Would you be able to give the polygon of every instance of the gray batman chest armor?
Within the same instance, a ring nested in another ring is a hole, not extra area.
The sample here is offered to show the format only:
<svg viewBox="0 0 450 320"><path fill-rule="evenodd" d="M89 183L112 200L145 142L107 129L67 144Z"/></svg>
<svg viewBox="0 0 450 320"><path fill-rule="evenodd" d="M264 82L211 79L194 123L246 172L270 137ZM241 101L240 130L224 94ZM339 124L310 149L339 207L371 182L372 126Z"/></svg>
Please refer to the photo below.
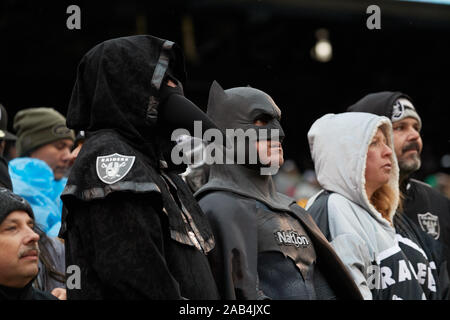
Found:
<svg viewBox="0 0 450 320"><path fill-rule="evenodd" d="M314 299L316 295L314 287L314 269L316 258L316 253L312 242L300 222L289 214L281 211L274 212L262 205L257 211L258 231L258 266L259 288L266 295L274 299Z"/></svg>

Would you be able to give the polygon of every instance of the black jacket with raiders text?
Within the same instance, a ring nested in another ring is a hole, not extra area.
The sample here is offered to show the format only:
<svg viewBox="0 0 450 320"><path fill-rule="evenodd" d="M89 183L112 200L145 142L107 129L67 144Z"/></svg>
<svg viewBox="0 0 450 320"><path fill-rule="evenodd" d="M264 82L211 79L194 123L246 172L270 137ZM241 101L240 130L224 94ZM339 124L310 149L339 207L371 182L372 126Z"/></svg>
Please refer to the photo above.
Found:
<svg viewBox="0 0 450 320"><path fill-rule="evenodd" d="M413 179L409 179L403 184L402 189L404 196L403 211L412 221L433 238L439 241L442 245L441 249L443 253L441 264L445 265L450 275L450 268L449 264L450 258L450 200L423 182Z"/></svg>
<svg viewBox="0 0 450 320"><path fill-rule="evenodd" d="M79 265L81 272L81 289L68 290L70 299L178 299L182 297L192 299L211 299L218 298L215 283L211 273L206 255L215 244L205 217L194 200L190 191L177 174L153 167L147 157L127 144L123 137L112 131L105 130L89 138L85 143L74 165L62 198L67 209L67 213L63 222L67 227L65 238L67 265ZM103 182L113 175L122 177L116 182L111 184ZM124 174L121 169L127 170Z"/></svg>

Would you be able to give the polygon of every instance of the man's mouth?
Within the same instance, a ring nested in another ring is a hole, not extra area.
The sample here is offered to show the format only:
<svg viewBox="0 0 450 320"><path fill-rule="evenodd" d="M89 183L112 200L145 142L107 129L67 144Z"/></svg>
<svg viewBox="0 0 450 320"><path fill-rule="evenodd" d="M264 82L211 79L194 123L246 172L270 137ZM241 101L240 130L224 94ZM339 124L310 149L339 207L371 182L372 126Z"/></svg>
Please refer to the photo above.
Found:
<svg viewBox="0 0 450 320"><path fill-rule="evenodd" d="M68 168L66 167L56 167L54 171L60 173L64 173L66 172Z"/></svg>
<svg viewBox="0 0 450 320"><path fill-rule="evenodd" d="M38 250L34 249L33 249L25 252L20 255L20 259L35 260L39 259L38 258Z"/></svg>
<svg viewBox="0 0 450 320"><path fill-rule="evenodd" d="M411 149L406 151L405 150L404 154L414 153L418 154L418 150L414 149Z"/></svg>
<svg viewBox="0 0 450 320"><path fill-rule="evenodd" d="M415 151L417 153L421 152L420 151L419 145L415 143L408 145L404 148L403 149L403 154L410 153L408 152Z"/></svg>

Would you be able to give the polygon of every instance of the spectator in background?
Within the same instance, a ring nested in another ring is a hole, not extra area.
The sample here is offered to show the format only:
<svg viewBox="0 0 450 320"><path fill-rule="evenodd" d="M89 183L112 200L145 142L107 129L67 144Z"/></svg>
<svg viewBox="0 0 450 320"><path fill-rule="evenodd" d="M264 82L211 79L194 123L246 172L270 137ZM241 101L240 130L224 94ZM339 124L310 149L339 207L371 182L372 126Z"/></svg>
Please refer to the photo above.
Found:
<svg viewBox="0 0 450 320"><path fill-rule="evenodd" d="M0 154L0 187L8 188L8 189L12 190L12 184L8 171L8 165L7 163ZM0 140L0 148L1 148L4 142ZM1 153L1 149L0 151Z"/></svg>
<svg viewBox="0 0 450 320"><path fill-rule="evenodd" d="M435 188L449 199L450 199L450 175L444 172L438 172L432 177L435 181L434 186Z"/></svg>
<svg viewBox="0 0 450 320"><path fill-rule="evenodd" d="M4 153L7 147L7 143L11 141L14 142L17 138L16 136L7 131L8 117L5 107L0 103L0 187L5 187L12 190L12 183L8 171L8 165L7 161L4 157Z"/></svg>
<svg viewBox="0 0 450 320"><path fill-rule="evenodd" d="M74 133L66 127L65 118L56 110L49 108L30 108L19 111L14 118L14 125L18 138L16 145L19 157L9 162L9 171L11 178L14 192L25 198L31 205L36 217L36 223L49 237L57 237L61 224L61 216L62 204L60 197L67 180L65 176L71 164L71 150L74 139Z"/></svg>
<svg viewBox="0 0 450 320"><path fill-rule="evenodd" d="M297 199L304 200L306 200L320 191L320 186L317 180L316 174L314 170L310 169L306 169L303 173L302 176L302 180L299 185L296 189L296 195ZM306 201L305 204L306 206Z"/></svg>
<svg viewBox="0 0 450 320"><path fill-rule="evenodd" d="M348 111L359 112L367 112L387 117L391 120L393 127L394 147L400 170L400 189L404 197L403 207L401 211L422 229L435 239L442 243L443 247L435 249L445 252L441 256L441 261L435 261L450 272L450 221L450 200L423 182L411 178L411 175L421 168L421 155L423 143L420 133L422 126L422 121L414 106L411 98L402 92L386 92L368 94L349 108Z"/></svg>
<svg viewBox="0 0 450 320"><path fill-rule="evenodd" d="M14 194L9 190L5 188L0 188L0 300L56 300L54 296L36 289L32 286L33 280L38 275L38 260L39 248L38 244L39 236L34 229L34 217L32 209L24 199Z"/></svg>
<svg viewBox="0 0 450 320"><path fill-rule="evenodd" d="M280 192L295 199L298 205L304 208L308 199L321 190L316 179L315 172L310 169L306 170L301 174L294 161L287 159L280 169L278 173L274 176L274 180L276 188Z"/></svg>
<svg viewBox="0 0 450 320"><path fill-rule="evenodd" d="M4 159L8 162L17 157L16 146L16 140L6 140L3 152L3 155Z"/></svg>
<svg viewBox="0 0 450 320"><path fill-rule="evenodd" d="M61 241L49 237L35 225L35 231L39 236L39 272L34 282L35 287L43 291L51 293L58 292L61 293L57 295L62 298L60 294L65 295L65 275L64 246ZM5 140L8 141L16 141L17 137L6 131L7 123L7 114L5 108L0 104L0 187L5 187L12 191L12 183L9 175L6 161L2 161L2 153Z"/></svg>
<svg viewBox="0 0 450 320"><path fill-rule="evenodd" d="M37 217L35 232L39 234L39 273L35 280L34 285L39 289L46 292L59 292L58 296L63 298L65 294L65 264L64 243L57 237L61 220L61 202L59 196L66 181L63 175L71 160L70 149L74 135L65 126L65 118L53 109L45 108L34 108L21 111L16 115L14 124L19 136L17 144L22 156L31 156L15 159L10 162L10 169L14 191L24 197L30 202Z"/></svg>
<svg viewBox="0 0 450 320"><path fill-rule="evenodd" d="M273 180L275 184L276 189L287 196L295 199L295 191L297 186L301 180L301 175L297 167L296 163L292 160L286 159L277 174L273 176Z"/></svg>

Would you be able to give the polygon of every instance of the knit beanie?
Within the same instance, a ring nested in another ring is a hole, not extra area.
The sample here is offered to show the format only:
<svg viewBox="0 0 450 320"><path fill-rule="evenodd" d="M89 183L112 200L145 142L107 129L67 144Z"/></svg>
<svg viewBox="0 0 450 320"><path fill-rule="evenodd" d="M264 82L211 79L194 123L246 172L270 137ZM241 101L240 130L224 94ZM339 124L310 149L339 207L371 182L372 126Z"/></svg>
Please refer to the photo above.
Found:
<svg viewBox="0 0 450 320"><path fill-rule="evenodd" d="M19 196L15 194L11 191L5 188L0 187L0 225L10 213L14 211L24 211L34 220L34 215L31 207L26 200Z"/></svg>
<svg viewBox="0 0 450 320"><path fill-rule="evenodd" d="M421 119L413 105L408 99L404 98L400 98L398 99L397 99L393 106L392 114L391 117L391 121L394 122L399 121L406 118L411 117L417 120L419 125L420 129L422 125Z"/></svg>
<svg viewBox="0 0 450 320"><path fill-rule="evenodd" d="M366 112L388 117L393 122L402 120L408 117L412 117L418 121L420 130L422 124L421 119L416 110L410 97L404 93L398 92L385 91L383 92L378 92L369 94L364 97L354 104L348 107L347 111L352 112Z"/></svg>
<svg viewBox="0 0 450 320"><path fill-rule="evenodd" d="M14 118L14 122L13 126L18 138L16 145L17 153L20 157L28 155L28 153L46 144L62 139L70 139L73 141L75 137L74 132L67 127L65 117L55 110L51 108L30 108L19 111Z"/></svg>

